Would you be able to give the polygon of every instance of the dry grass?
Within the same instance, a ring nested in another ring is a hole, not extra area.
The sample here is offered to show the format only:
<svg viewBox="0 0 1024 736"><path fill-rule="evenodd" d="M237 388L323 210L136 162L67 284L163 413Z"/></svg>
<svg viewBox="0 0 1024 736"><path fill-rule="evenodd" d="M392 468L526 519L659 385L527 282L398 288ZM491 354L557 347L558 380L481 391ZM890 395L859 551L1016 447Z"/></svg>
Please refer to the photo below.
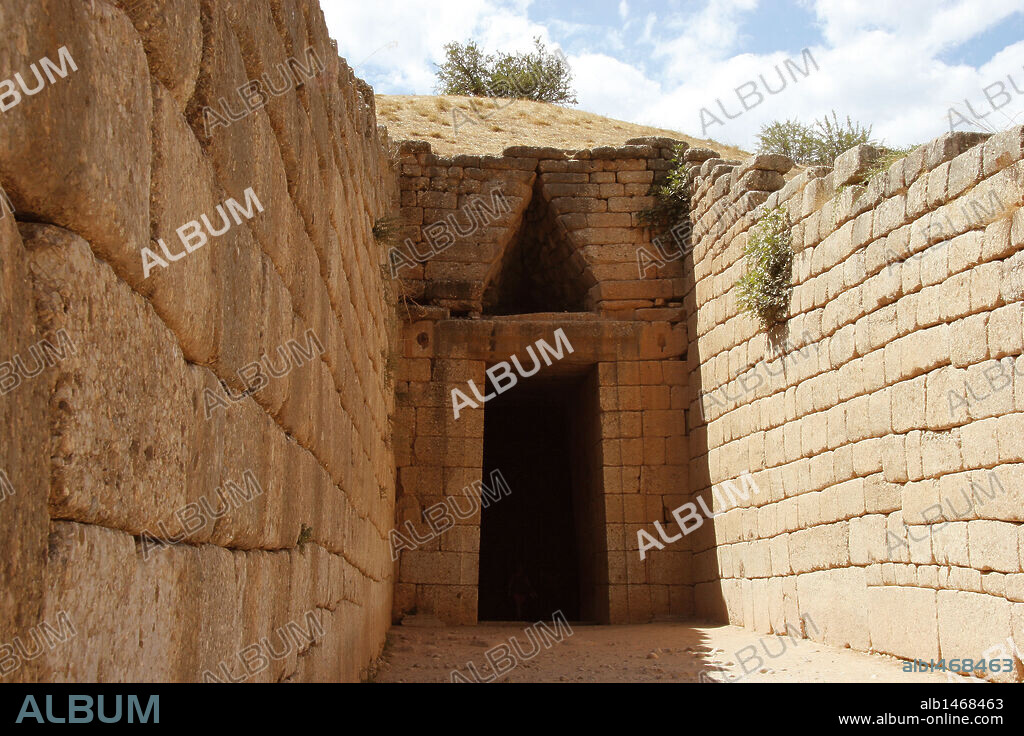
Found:
<svg viewBox="0 0 1024 736"><path fill-rule="evenodd" d="M739 149L712 141L699 139L674 131L627 123L571 108L524 100L503 100L454 96L408 96L376 95L379 122L387 126L392 140L410 139L429 140L435 153L448 156L455 154L499 154L507 147L515 145L549 146L558 148L581 149L607 145L618 146L632 138L646 136L663 136L685 141L691 146L713 148L725 158L746 158L749 154ZM458 131L453 123L453 112L458 121Z"/></svg>

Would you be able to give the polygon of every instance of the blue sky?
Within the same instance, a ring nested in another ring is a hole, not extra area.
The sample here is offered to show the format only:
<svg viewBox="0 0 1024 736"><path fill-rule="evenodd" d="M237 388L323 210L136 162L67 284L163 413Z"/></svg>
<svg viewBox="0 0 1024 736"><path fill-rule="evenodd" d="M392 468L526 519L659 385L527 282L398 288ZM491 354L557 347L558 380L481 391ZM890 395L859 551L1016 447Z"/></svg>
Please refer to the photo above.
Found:
<svg viewBox="0 0 1024 736"><path fill-rule="evenodd" d="M950 129L951 115L957 129L1000 129L1024 121L1024 72L1024 0L495 0L383 0L357 3L352 0L321 0L332 35L339 41L339 53L381 94L432 94L435 68L445 42L473 38L490 50L528 49L534 35L566 54L571 65L580 108L611 117L670 129L754 150L759 127L775 119L795 118L808 122L833 110L872 125L875 136L894 146L922 142ZM765 82L777 90L781 73L787 87L773 95L764 89ZM808 72L793 72L793 62Z"/></svg>

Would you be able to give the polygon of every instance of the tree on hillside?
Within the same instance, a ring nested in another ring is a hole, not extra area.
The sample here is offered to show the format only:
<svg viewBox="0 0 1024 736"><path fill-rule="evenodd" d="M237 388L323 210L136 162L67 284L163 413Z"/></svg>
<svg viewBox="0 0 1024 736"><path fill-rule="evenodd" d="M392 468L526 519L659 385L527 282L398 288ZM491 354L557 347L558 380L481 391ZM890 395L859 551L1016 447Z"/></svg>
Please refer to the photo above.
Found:
<svg viewBox="0 0 1024 736"><path fill-rule="evenodd" d="M474 41L470 40L465 45L454 42L444 45L446 60L444 64L437 67L436 75L438 79L437 92L448 95L488 96L488 85L490 78L490 70L494 62L493 56L486 55Z"/></svg>
<svg viewBox="0 0 1024 736"><path fill-rule="evenodd" d="M524 99L553 103L576 104L577 100L571 86L572 72L562 51L549 52L538 36L531 52L487 54L472 40L463 44L452 42L445 45L445 63L437 67L437 91L443 94Z"/></svg>

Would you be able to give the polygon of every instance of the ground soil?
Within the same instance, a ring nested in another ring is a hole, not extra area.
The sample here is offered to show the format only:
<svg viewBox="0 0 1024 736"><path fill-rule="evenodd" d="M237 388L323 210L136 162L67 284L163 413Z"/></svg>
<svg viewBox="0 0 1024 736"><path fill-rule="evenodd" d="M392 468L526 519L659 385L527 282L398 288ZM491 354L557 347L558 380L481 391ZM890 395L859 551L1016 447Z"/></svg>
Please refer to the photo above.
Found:
<svg viewBox="0 0 1024 736"><path fill-rule="evenodd" d="M687 142L692 147L709 147L719 152L724 158L741 159L750 155L740 149L711 140L700 139L680 132L630 123L601 116L574 108L526 100L513 100L444 96L376 95L378 121L386 126L393 140L414 139L429 141L434 152L446 156L461 154L499 154L507 147L517 145L542 146L576 150L608 145L621 147L628 139L647 136L668 137Z"/></svg>
<svg viewBox="0 0 1024 736"><path fill-rule="evenodd" d="M635 625L594 626L572 624L573 634L541 651L532 658L521 662L497 681L508 682L692 682L741 678L745 682L947 682L946 674L903 672L903 660L819 644L806 639L761 635L739 627L724 625L695 625L676 622ZM516 636L526 654L535 648L524 633L527 623L487 624L463 627L446 627L428 620L392 627L374 679L378 682L449 682L453 669L466 673L470 661L483 676L490 674L485 657L485 651ZM757 668L751 645L764 663ZM752 673L744 676L743 659Z"/></svg>

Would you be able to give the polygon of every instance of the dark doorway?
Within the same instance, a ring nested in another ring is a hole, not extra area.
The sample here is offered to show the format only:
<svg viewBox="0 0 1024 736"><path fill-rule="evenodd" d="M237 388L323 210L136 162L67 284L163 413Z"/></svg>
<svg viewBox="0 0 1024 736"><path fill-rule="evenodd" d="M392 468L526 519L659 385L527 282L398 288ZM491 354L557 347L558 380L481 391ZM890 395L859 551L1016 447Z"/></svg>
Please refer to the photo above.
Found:
<svg viewBox="0 0 1024 736"><path fill-rule="evenodd" d="M588 386L582 376L549 378L540 376L524 380L485 405L483 482L488 483L492 472L499 470L511 493L482 510L480 546L478 616L479 620L549 620L558 609L571 620L580 620L588 606L581 606L581 596L587 596L590 585L589 561L580 551L589 548L589 531L580 508L589 506L591 472L581 457L584 416L580 415L580 404Z"/></svg>

